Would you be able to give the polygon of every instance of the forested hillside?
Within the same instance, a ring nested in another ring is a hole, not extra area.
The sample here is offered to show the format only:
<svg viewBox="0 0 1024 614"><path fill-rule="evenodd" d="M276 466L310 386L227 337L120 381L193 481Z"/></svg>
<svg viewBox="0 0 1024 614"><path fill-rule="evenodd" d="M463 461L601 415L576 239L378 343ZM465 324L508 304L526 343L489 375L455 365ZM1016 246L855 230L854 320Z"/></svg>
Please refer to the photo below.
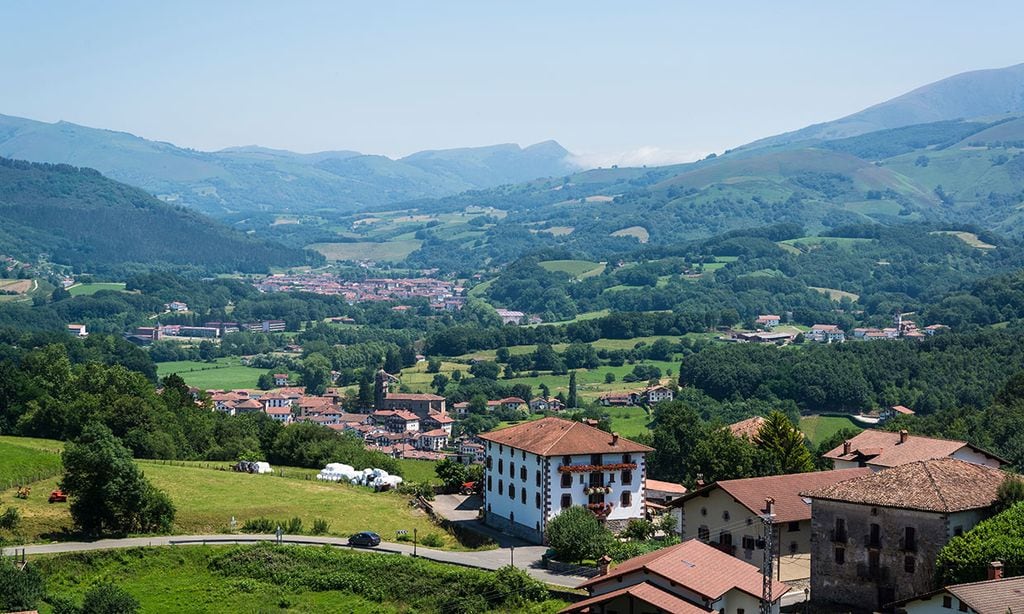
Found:
<svg viewBox="0 0 1024 614"><path fill-rule="evenodd" d="M265 272L271 266L297 265L320 260L319 255L272 243L240 233L193 211L163 203L142 191L108 179L91 169L0 159L0 253L34 263L43 257L55 263L73 266L76 270L94 272L130 269L134 265L158 268L162 266L195 267L200 270Z"/></svg>

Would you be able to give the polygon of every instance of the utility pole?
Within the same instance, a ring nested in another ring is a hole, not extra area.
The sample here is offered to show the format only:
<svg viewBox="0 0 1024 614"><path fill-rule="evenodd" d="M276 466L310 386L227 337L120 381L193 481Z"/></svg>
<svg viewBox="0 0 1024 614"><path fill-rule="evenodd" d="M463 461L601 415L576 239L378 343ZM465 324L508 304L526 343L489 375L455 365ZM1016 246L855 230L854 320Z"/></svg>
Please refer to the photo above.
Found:
<svg viewBox="0 0 1024 614"><path fill-rule="evenodd" d="M760 609L760 614L772 614L773 594L773 570L774 548L774 535L773 520L775 516L774 511L774 498L768 497L765 501L765 514L761 516L764 530L765 542L762 570L763 578L762 595Z"/></svg>

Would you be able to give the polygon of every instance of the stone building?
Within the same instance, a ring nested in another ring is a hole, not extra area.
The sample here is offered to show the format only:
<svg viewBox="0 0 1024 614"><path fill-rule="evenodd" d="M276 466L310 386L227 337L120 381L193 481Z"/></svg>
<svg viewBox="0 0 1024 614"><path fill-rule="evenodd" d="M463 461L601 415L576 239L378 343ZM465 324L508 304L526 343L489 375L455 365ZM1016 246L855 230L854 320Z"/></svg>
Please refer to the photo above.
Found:
<svg viewBox="0 0 1024 614"><path fill-rule="evenodd" d="M951 538L968 530L991 514L991 508L1006 474L995 468L951 458L943 458L910 463L802 494L812 500L811 595L814 602L821 606L850 608L854 612L876 611L893 602L935 590L935 560L940 550Z"/></svg>

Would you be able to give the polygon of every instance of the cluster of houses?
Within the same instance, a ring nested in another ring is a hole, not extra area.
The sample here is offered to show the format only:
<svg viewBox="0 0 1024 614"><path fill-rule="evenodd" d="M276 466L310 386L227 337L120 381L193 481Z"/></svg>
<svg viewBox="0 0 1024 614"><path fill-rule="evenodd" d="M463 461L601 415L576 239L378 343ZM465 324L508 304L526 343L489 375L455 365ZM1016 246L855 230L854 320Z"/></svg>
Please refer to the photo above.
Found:
<svg viewBox="0 0 1024 614"><path fill-rule="evenodd" d="M894 326L879 329L866 327L853 328L852 339L867 341L903 339L922 339L948 328L941 324L934 324L919 329L913 320L904 319L902 314L895 314L894 319ZM771 343L782 344L791 342L796 338L797 332L775 332L781 321L781 316L768 314L758 316L755 320L756 331L736 331L731 334L727 341ZM823 343L841 343L847 341L849 337L837 324L815 324L804 335L805 340Z"/></svg>
<svg viewBox="0 0 1024 614"><path fill-rule="evenodd" d="M581 585L590 595L562 612L712 612L736 614L759 611L763 591L771 584L771 612L779 612L781 596L797 587L808 587L812 605L825 611L905 611L911 614L948 611L1004 614L1007 605L1024 606L1024 578L1003 578L1000 563L994 562L986 582L945 587L936 585L935 560L943 545L993 514L999 487L1011 475L1000 469L1006 461L970 443L873 430L864 431L825 454L835 468L829 471L718 481L688 491L679 485L646 479L648 447L582 423L550 417L482 434L485 469L484 523L536 543L545 543L548 523L566 508L582 505L615 531L653 511L670 514L682 543L608 567L608 558L599 562L599 574ZM764 419L751 419L729 426L732 433L752 438ZM767 585L761 571L766 548L771 548L772 576Z"/></svg>
<svg viewBox="0 0 1024 614"><path fill-rule="evenodd" d="M490 412L499 410L526 411L537 413L542 413L550 411L561 411L565 409L565 404L555 397L537 397L529 401L516 397L507 397L500 399L486 401L486 411ZM454 404L452 408L455 415L460 418L466 417L470 412L471 402L462 401Z"/></svg>
<svg viewBox="0 0 1024 614"><path fill-rule="evenodd" d="M520 311L498 308L495 310L503 325L537 324L543 323L543 319L538 316L534 315L529 316L525 313Z"/></svg>
<svg viewBox="0 0 1024 614"><path fill-rule="evenodd" d="M154 326L143 326L137 327L126 336L130 341L142 345L147 345L152 342L171 338L192 338L215 339L227 334L242 331L267 334L286 331L286 323L282 320L260 320L260 321L244 323L211 321L200 325L158 324Z"/></svg>
<svg viewBox="0 0 1024 614"><path fill-rule="evenodd" d="M261 292L304 292L327 295L343 296L349 304L374 301L407 301L411 299L422 298L427 300L434 309L456 311L464 306L466 299L463 288L450 281L431 278L401 278L393 279L375 278L356 281L344 281L336 276L327 274L282 274L269 276L254 284Z"/></svg>

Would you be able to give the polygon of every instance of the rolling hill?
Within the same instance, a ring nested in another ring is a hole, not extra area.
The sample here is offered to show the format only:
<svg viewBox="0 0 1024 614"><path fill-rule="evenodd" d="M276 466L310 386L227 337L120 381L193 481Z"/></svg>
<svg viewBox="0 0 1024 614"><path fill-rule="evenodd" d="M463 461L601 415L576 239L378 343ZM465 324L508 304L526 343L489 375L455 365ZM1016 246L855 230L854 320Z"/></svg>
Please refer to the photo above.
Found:
<svg viewBox="0 0 1024 614"><path fill-rule="evenodd" d="M80 271L99 272L138 265L153 266L193 267L211 272L236 271L262 272L273 266L295 265L317 260L318 256L241 233L191 210L165 203L138 189L108 179L95 170L64 165L39 164L0 158L0 253L34 263L43 257L52 262L72 266Z"/></svg>
<svg viewBox="0 0 1024 614"><path fill-rule="evenodd" d="M487 147L421 152L398 160L351 151L332 151L307 154L250 146L206 152L180 148L168 143L151 141L127 133L91 128L66 122L48 123L0 115L0 156L39 162L67 164L94 168L111 178L143 189L165 201L182 204L216 216L263 211L281 212L348 211L413 199L437 197L469 190L527 181L536 177L562 175L575 169L566 150L551 140L524 149L512 144Z"/></svg>

